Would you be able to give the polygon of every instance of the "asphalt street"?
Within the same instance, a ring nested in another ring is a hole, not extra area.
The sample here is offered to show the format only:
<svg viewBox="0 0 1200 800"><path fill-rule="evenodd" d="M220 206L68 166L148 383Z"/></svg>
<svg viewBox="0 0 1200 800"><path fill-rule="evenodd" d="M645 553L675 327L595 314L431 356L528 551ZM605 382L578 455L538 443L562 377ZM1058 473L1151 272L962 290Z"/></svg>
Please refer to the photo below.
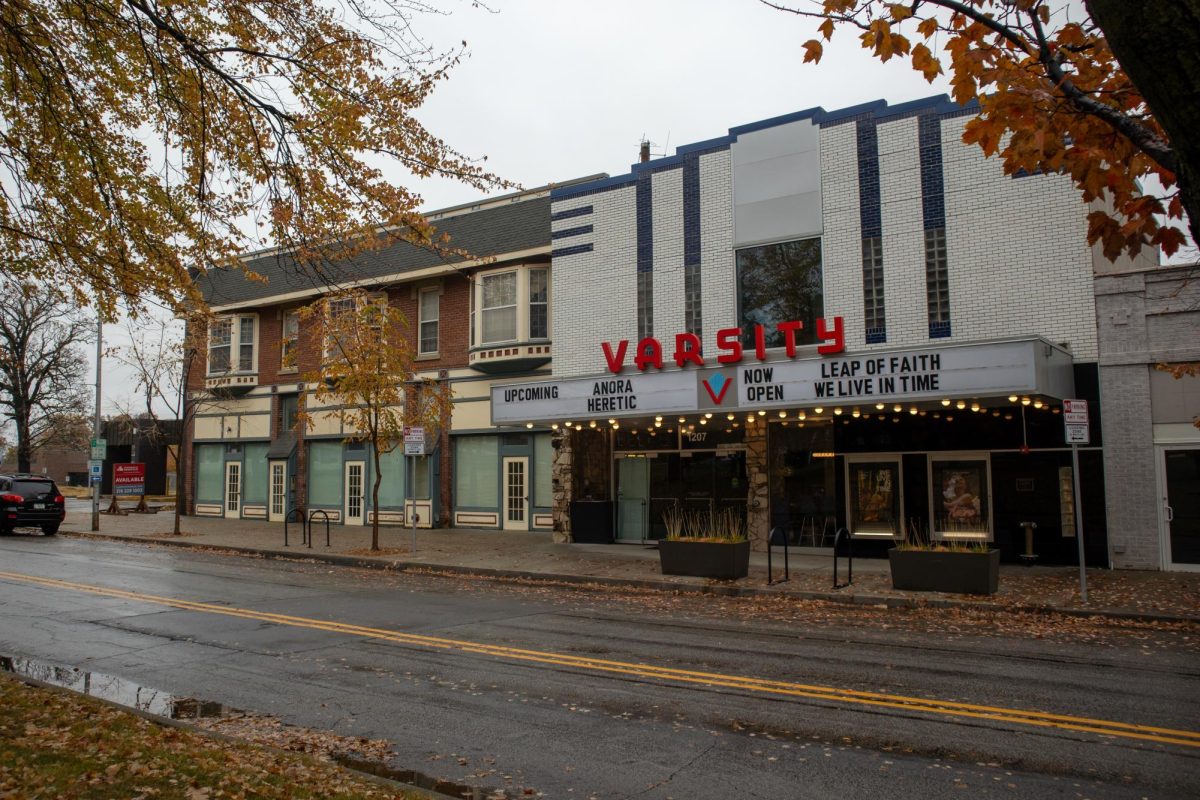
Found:
<svg viewBox="0 0 1200 800"><path fill-rule="evenodd" d="M235 557L173 549L53 537L0 537L0 652L106 673L160 689L278 716L286 722L393 742L393 766L520 796L527 790L554 798L1200 797L1200 673L1194 632L1121 631L1062 639L960 626L948 611L921 621L914 612L812 608L785 619L717 598L570 590Z"/></svg>

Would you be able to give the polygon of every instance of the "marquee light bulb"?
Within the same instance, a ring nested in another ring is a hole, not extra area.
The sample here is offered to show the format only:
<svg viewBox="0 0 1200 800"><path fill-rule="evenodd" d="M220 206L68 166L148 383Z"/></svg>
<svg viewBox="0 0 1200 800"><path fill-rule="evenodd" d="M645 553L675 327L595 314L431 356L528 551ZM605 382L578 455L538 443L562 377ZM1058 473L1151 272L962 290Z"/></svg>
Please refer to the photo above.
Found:
<svg viewBox="0 0 1200 800"><path fill-rule="evenodd" d="M1008 398L1009 402L1016 403L1019 399L1017 395L1010 395Z"/></svg>
<svg viewBox="0 0 1200 800"><path fill-rule="evenodd" d="M833 410L834 415L840 416L843 412L843 409L839 407L835 407Z"/></svg>
<svg viewBox="0 0 1200 800"><path fill-rule="evenodd" d="M856 419L861 416L861 412L859 408L855 407L851 413L852 417Z"/></svg>
<svg viewBox="0 0 1200 800"><path fill-rule="evenodd" d="M806 419L806 413L803 411L801 411L798 416L799 420L803 421L804 420Z"/></svg>
<svg viewBox="0 0 1200 800"><path fill-rule="evenodd" d="M559 427L557 423L552 423L551 425L551 429L555 431L557 431Z"/></svg>
<svg viewBox="0 0 1200 800"><path fill-rule="evenodd" d="M973 403L971 406L971 410L974 412L979 412L981 407L978 403Z"/></svg>
<svg viewBox="0 0 1200 800"><path fill-rule="evenodd" d="M813 410L815 414L819 415L823 412L823 408L821 407L817 407Z"/></svg>
<svg viewBox="0 0 1200 800"><path fill-rule="evenodd" d="M941 400L941 404L943 407L947 407L951 404L951 400L947 398L945 398Z"/></svg>
<svg viewBox="0 0 1200 800"><path fill-rule="evenodd" d="M595 428L597 424L595 420L591 420L588 424L590 428Z"/></svg>
<svg viewBox="0 0 1200 800"><path fill-rule="evenodd" d="M919 413L919 409L914 406L909 409L910 416L911 415L916 415Z"/></svg>
<svg viewBox="0 0 1200 800"><path fill-rule="evenodd" d="M582 429L582 425L578 424L575 425L575 430L577 431L581 431Z"/></svg>
<svg viewBox="0 0 1200 800"><path fill-rule="evenodd" d="M616 420L611 418L607 420L609 424L616 424Z"/></svg>
<svg viewBox="0 0 1200 800"><path fill-rule="evenodd" d="M532 422L526 424L526 428L528 429L532 429L534 426Z"/></svg>
<svg viewBox="0 0 1200 800"><path fill-rule="evenodd" d="M965 401L960 400L956 404L955 402L955 407L960 410L961 410L965 409L966 405Z"/></svg>
<svg viewBox="0 0 1200 800"><path fill-rule="evenodd" d="M727 419L731 421L736 417L733 413L729 413L728 415L727 413Z"/></svg>
<svg viewBox="0 0 1200 800"><path fill-rule="evenodd" d="M656 422L661 422L663 421L663 417L661 416L656 416L655 419Z"/></svg>
<svg viewBox="0 0 1200 800"><path fill-rule="evenodd" d="M877 410L882 410L885 408L885 404L881 402L879 402L875 404L876 411Z"/></svg>
<svg viewBox="0 0 1200 800"><path fill-rule="evenodd" d="M760 416L765 416L767 412L764 410L760 410L756 413Z"/></svg>
<svg viewBox="0 0 1200 800"><path fill-rule="evenodd" d="M704 416L705 416L706 419L711 419L714 415L710 412L706 412Z"/></svg>
<svg viewBox="0 0 1200 800"><path fill-rule="evenodd" d="M678 418L678 422L682 424L683 423L687 420L684 419L686 418L681 416L681 417Z"/></svg>
<svg viewBox="0 0 1200 800"><path fill-rule="evenodd" d="M892 411L898 413L902 411L902 407L901 405L897 403L893 407Z"/></svg>
<svg viewBox="0 0 1200 800"><path fill-rule="evenodd" d="M785 410L781 410L778 412L778 416L782 419L786 419L787 415L787 411Z"/></svg>
<svg viewBox="0 0 1200 800"><path fill-rule="evenodd" d="M1035 400L1033 403L1034 408L1039 409L1043 408L1043 404L1041 400L1039 399L1040 400Z"/></svg>
<svg viewBox="0 0 1200 800"><path fill-rule="evenodd" d="M615 430L619 429L619 423L618 423L614 421L612 424L612 428Z"/></svg>
<svg viewBox="0 0 1200 800"><path fill-rule="evenodd" d="M1030 405L1031 401L1032 400L1028 397L1022 397L1020 401L1022 405L1026 406Z"/></svg>
<svg viewBox="0 0 1200 800"><path fill-rule="evenodd" d="M655 428L661 428L662 424L662 422L661 421L657 421L653 424Z"/></svg>
<svg viewBox="0 0 1200 800"><path fill-rule="evenodd" d="M709 419L705 418L701 418L699 421L701 425L706 425Z"/></svg>

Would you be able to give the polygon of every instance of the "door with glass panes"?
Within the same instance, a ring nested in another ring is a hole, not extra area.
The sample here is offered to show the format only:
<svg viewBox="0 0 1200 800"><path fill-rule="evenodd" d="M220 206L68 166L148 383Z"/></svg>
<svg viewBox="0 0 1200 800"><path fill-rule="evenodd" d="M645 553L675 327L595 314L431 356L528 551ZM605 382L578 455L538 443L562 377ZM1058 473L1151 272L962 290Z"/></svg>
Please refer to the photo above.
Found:
<svg viewBox="0 0 1200 800"><path fill-rule="evenodd" d="M1163 488L1161 518L1164 528L1165 561L1168 568L1200 572L1200 448L1180 448L1161 448L1160 475L1159 485Z"/></svg>
<svg viewBox="0 0 1200 800"><path fill-rule="evenodd" d="M529 530L529 478L528 471L529 459L525 457L507 457L502 459L503 479L504 514L502 526L504 530Z"/></svg>
<svg viewBox="0 0 1200 800"><path fill-rule="evenodd" d="M362 525L364 521L365 479L365 461L347 461L344 465L344 524L351 525Z"/></svg>
<svg viewBox="0 0 1200 800"><path fill-rule="evenodd" d="M618 460L617 522L616 539L623 542L640 542L649 537L647 528L650 492L649 469L649 460L644 457L625 457Z"/></svg>
<svg viewBox="0 0 1200 800"><path fill-rule="evenodd" d="M274 460L269 462L268 479L268 520L274 522L283 522L287 513L288 487L287 462L283 460Z"/></svg>

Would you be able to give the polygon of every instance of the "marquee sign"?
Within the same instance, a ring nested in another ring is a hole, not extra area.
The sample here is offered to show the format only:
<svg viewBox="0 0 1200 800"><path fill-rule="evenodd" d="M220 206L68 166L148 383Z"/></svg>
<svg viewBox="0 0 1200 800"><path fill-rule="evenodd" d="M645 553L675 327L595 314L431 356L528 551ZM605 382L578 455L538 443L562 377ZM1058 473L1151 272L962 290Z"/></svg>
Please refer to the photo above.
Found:
<svg viewBox="0 0 1200 800"><path fill-rule="evenodd" d="M817 352L822 355L843 352L845 347L843 317L832 317L832 324L828 324L825 318L816 319L817 337L819 341ZM742 328L727 328L718 330L716 340L719 353L715 359L718 364L731 364L741 362L745 354ZM706 366L699 337L692 333L677 333L672 358L677 367L682 368L690 364L699 367ZM633 363L640 372L652 367L659 370L664 369L664 352L662 343L655 337L644 337L637 343ZM609 371L620 375L625 365L629 341L620 339L615 348L608 342L602 342L602 348ZM788 359L797 355L797 334L804 329L803 321L784 321L775 325L775 330L782 334L785 342L784 351ZM767 361L770 354L766 346L766 326L757 323L752 329L754 344L752 351L759 361Z"/></svg>
<svg viewBox="0 0 1200 800"><path fill-rule="evenodd" d="M492 419L494 424L639 417L721 410L726 412L807 406L846 406L1020 393L1062 398L1073 392L1072 359L1067 352L1038 338L1022 340L862 354L831 358L779 359L749 366L667 370L521 384L492 386Z"/></svg>

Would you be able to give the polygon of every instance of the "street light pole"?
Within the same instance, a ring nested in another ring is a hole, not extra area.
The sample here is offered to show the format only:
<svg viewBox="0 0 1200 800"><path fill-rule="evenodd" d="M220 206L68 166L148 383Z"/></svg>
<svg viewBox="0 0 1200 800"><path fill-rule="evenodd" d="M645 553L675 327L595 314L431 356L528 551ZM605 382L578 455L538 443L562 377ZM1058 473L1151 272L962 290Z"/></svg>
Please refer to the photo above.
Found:
<svg viewBox="0 0 1200 800"><path fill-rule="evenodd" d="M96 368L95 381L95 412L93 430L93 440L98 441L101 437L101 372L103 319L98 314L97 324ZM100 521L99 514L101 481L98 479L92 486L92 512L91 531L100 531ZM103 474L101 468L101 480Z"/></svg>

